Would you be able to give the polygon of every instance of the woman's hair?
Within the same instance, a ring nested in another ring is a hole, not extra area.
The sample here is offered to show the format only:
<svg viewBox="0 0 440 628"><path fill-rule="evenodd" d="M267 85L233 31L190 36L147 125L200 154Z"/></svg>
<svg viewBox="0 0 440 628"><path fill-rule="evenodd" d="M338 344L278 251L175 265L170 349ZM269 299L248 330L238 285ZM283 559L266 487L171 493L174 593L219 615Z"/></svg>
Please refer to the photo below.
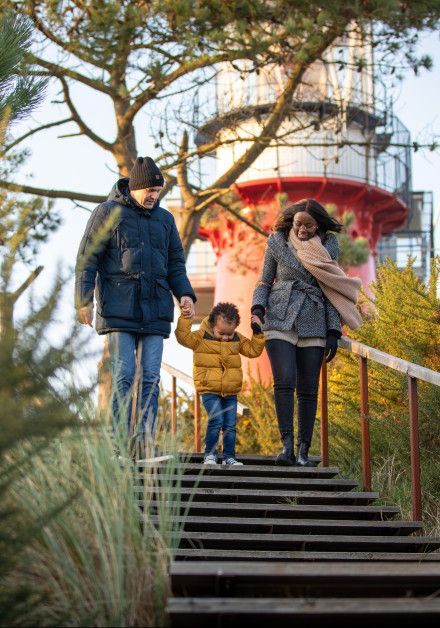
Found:
<svg viewBox="0 0 440 628"><path fill-rule="evenodd" d="M208 320L210 325L214 325L216 322L218 316L220 316L224 319L229 323L234 323L238 326L240 322L240 315L238 309L234 304L226 302L220 302L214 306L209 315L209 319Z"/></svg>
<svg viewBox="0 0 440 628"><path fill-rule="evenodd" d="M284 208L276 220L274 227L274 231L280 231L287 237L292 227L294 216L300 212L306 212L315 219L318 224L318 235L324 235L329 231L340 232L344 226L341 223L331 216L319 202L313 199L304 199L289 205Z"/></svg>

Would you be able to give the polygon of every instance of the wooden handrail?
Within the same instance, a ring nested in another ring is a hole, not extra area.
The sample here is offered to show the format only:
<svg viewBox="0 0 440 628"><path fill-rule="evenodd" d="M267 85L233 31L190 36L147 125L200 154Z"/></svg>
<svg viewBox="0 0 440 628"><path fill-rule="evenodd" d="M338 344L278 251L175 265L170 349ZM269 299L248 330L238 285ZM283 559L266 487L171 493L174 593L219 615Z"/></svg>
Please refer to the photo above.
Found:
<svg viewBox="0 0 440 628"><path fill-rule="evenodd" d="M368 359L406 375L408 380L409 410L410 438L412 501L412 519L421 522L422 517L421 473L420 462L418 406L417 379L440 387L440 372L435 371L396 357L344 336L339 341L339 347L359 356L360 402L360 411L362 450L362 469L363 487L365 491L371 491L371 456L370 447L368 389ZM321 401L321 454L324 465L328 463L328 410L327 367L323 360L320 391Z"/></svg>
<svg viewBox="0 0 440 628"><path fill-rule="evenodd" d="M370 359L376 362L407 375L434 385L440 386L440 372L435 371L396 357L364 344L358 342L347 337L343 336L339 341L339 347L365 358Z"/></svg>
<svg viewBox="0 0 440 628"><path fill-rule="evenodd" d="M192 377L186 373L166 363L162 362L161 369L171 375L172 379L171 418L171 429L173 434L177 434L177 380L189 385L194 388L194 381ZM198 454L201 450L201 404L200 393L194 390L195 394L194 407L194 423L195 445L195 449ZM238 403L237 408L238 415L249 416L250 413L249 408L241 403Z"/></svg>

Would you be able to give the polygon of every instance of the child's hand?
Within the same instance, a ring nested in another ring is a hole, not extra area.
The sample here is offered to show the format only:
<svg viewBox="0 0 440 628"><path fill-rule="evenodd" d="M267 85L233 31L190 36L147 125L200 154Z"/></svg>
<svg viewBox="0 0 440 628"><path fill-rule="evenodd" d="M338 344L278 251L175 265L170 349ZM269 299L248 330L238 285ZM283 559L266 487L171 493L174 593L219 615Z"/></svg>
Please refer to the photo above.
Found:
<svg viewBox="0 0 440 628"><path fill-rule="evenodd" d="M262 328L261 330L262 323L259 317L254 314L251 317L251 327L253 331L253 332L258 334L262 333Z"/></svg>

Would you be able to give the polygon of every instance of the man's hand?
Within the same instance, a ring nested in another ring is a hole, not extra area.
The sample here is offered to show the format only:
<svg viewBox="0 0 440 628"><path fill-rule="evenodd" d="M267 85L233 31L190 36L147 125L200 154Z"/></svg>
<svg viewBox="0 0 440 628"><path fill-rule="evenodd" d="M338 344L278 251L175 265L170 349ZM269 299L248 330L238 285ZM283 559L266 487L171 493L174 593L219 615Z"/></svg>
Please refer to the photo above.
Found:
<svg viewBox="0 0 440 628"><path fill-rule="evenodd" d="M93 303L86 306L82 307L77 310L77 320L82 324L92 327L93 318L94 310Z"/></svg>
<svg viewBox="0 0 440 628"><path fill-rule="evenodd" d="M193 318L195 314L194 302L193 301L189 296L183 296L180 300L180 302L181 312L184 318Z"/></svg>

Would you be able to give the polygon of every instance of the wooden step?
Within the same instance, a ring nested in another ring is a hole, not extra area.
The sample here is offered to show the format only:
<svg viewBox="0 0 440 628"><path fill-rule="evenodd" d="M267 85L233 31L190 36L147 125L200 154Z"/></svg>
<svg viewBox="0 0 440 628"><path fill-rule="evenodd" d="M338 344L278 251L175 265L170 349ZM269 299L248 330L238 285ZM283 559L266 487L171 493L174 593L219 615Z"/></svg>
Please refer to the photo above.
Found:
<svg viewBox="0 0 440 628"><path fill-rule="evenodd" d="M367 536L371 535L382 536L407 536L421 530L423 526L420 522L406 521L367 521L363 522L354 520L283 519L270 517L266 518L246 517L237 518L190 516L174 516L170 522L174 526L178 525L181 529L191 532L199 532L250 533L276 535L280 534L349 535ZM158 516L149 514L144 516L155 524L158 522Z"/></svg>
<svg viewBox="0 0 440 628"><path fill-rule="evenodd" d="M320 562L324 561L339 562L367 562L371 561L380 562L414 562L418 563L435 562L440 562L440 552L427 553L413 552L392 552L388 551L380 552L331 552L298 551L246 550L234 549L226 552L222 549L180 548L174 551L175 561L215 561L216 563L224 561L243 561L254 562L258 561L291 562L299 563L306 562Z"/></svg>
<svg viewBox="0 0 440 628"><path fill-rule="evenodd" d="M315 504L320 505L325 504L364 505L376 500L380 495L376 492L360 492L346 491L338 492L317 490L313 491L285 490L271 490L257 489L251 490L243 488L227 488L181 487L172 486L162 488L146 489L142 486L134 486L135 494L142 494L146 491L155 495L176 496L183 501L189 500L196 501L229 501L237 503L246 502L270 504L275 503Z"/></svg>
<svg viewBox="0 0 440 628"><path fill-rule="evenodd" d="M440 548L440 538L416 536L412 537L384 536L346 535L286 534L278 534L209 532L191 532L181 531L180 536L180 548L188 548L223 549L225 553L229 550L241 549L258 550L295 550L330 551L411 552L423 552L432 551Z"/></svg>
<svg viewBox="0 0 440 628"><path fill-rule="evenodd" d="M200 502L194 501L190 504L181 501L178 509L181 515L198 516L212 516L229 518L242 517L274 517L286 519L308 519L361 520L385 520L390 519L400 514L399 508L392 506L370 506L317 505L279 504L244 503L216 502ZM160 502L152 501L147 503L153 511L160 507L170 507L177 508L176 501L168 501ZM139 507L143 508L144 500L138 500Z"/></svg>
<svg viewBox="0 0 440 628"><path fill-rule="evenodd" d="M264 465L243 466L213 465L205 465L193 463L186 464L181 463L172 465L173 471L188 475L202 473L209 476L222 476L229 477L233 476L256 477L293 478L320 478L327 479L335 477L339 474L339 469L335 467L284 467ZM160 463L155 467L158 472L170 472L170 465L165 463ZM142 475L137 476L142 478Z"/></svg>
<svg viewBox="0 0 440 628"><path fill-rule="evenodd" d="M241 462L245 465L264 465L275 466L275 460L278 454L278 452L270 456L251 454L242 454L238 453L236 456L237 460ZM180 453L180 459L186 463L201 463L204 458L204 453ZM309 459L317 464L321 462L320 456L314 456L310 455ZM217 460L221 463L220 456Z"/></svg>
<svg viewBox="0 0 440 628"><path fill-rule="evenodd" d="M213 625L217 627L226 626L249 627L262 626L267 627L267 622L272 620L277 628L297 626L352 626L355 620L356 628L365 626L371 628L371 621L376 626L390 626L390 621L400 621L402 626L408 626L410 620L424 622L422 626L434 626L440 617L440 598L352 598L348 599L332 598L299 599L293 598L265 598L194 597L190 598L170 598L166 607L174 628L182 626L195 628ZM299 621L307 622L303 624L293 623Z"/></svg>
<svg viewBox="0 0 440 628"><path fill-rule="evenodd" d="M246 562L174 562L169 566L173 596L196 596L261 597L337 597L343 591L345 597L387 597L400 595L406 597L435 594L439 588L440 576L440 563L380 563L376 562L362 563L338 563L320 562L302 564L292 563L254 562L251 570Z"/></svg>
<svg viewBox="0 0 440 628"><path fill-rule="evenodd" d="M250 489L277 490L282 490L286 492L295 491L312 491L316 490L323 491L350 491L359 485L355 480L335 479L298 478L248 477L241 477L231 476L227 474L224 476L211 476L203 474L196 474L194 475L183 475L176 479L181 487L220 488L239 489L243 488ZM143 477L139 476L137 480L141 485L143 482ZM169 476L165 479L169 483L175 479ZM159 481L162 476L159 474Z"/></svg>

